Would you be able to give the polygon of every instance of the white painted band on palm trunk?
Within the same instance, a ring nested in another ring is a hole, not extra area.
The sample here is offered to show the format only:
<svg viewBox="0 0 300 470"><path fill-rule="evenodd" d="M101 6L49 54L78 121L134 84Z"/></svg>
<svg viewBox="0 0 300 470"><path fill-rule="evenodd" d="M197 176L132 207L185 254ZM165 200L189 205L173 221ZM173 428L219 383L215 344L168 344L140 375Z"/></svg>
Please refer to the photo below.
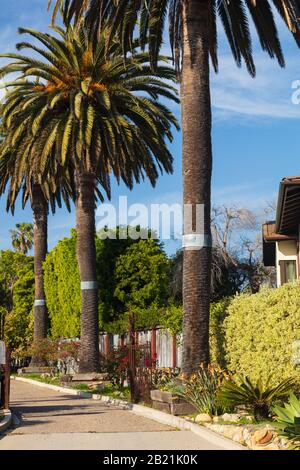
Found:
<svg viewBox="0 0 300 470"><path fill-rule="evenodd" d="M84 281L86 282L81 282L81 290L96 290L98 287L98 283L95 281Z"/></svg>
<svg viewBox="0 0 300 470"><path fill-rule="evenodd" d="M183 235L182 240L182 244L183 248L198 249L200 249L204 247L211 247L212 245L212 239L211 235L204 234L190 233L192 234L187 234Z"/></svg>
<svg viewBox="0 0 300 470"><path fill-rule="evenodd" d="M34 305L36 307L41 306L45 306L46 304L45 300L35 300Z"/></svg>

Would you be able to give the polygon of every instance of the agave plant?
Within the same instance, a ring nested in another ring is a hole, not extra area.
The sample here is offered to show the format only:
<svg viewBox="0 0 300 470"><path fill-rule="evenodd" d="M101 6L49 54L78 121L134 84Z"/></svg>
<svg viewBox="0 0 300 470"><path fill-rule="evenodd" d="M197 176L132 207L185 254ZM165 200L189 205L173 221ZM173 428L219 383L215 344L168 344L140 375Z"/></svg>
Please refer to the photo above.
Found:
<svg viewBox="0 0 300 470"><path fill-rule="evenodd" d="M289 398L289 402L284 404L284 407L278 406L279 405L274 406L272 410L275 415L275 420L277 421L279 430L281 436L287 438L292 445L294 449L300 450L300 400L292 393Z"/></svg>
<svg viewBox="0 0 300 470"><path fill-rule="evenodd" d="M269 417L271 405L277 401L290 394L295 386L294 380L290 378L284 380L275 386L270 386L271 375L264 384L260 378L256 383L252 382L249 377L242 378L244 377L237 376L237 380L226 381L221 388L218 394L218 398L219 402L226 406L231 406L235 407L240 405L244 406L252 411L256 420L258 421Z"/></svg>

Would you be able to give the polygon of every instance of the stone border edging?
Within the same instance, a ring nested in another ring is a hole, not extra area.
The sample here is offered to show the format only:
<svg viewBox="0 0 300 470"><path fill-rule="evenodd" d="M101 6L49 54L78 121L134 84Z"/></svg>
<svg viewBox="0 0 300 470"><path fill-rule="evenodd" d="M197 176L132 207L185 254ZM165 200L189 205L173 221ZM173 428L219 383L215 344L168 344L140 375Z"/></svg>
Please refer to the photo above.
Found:
<svg viewBox="0 0 300 470"><path fill-rule="evenodd" d="M10 410L3 410L4 414L4 420L3 418L0 422L0 433L4 432L5 431L11 426L12 420L12 415Z"/></svg>
<svg viewBox="0 0 300 470"><path fill-rule="evenodd" d="M106 404L118 406L140 416L183 430L188 430L202 438L226 450L250 450L245 447L230 440L204 427L191 422L182 418L165 413L146 406L128 403L127 401L113 398L108 396L90 393L65 387L48 384L31 379L27 379L22 377L11 377L14 380L27 383L63 393L84 398L89 398L100 401Z"/></svg>

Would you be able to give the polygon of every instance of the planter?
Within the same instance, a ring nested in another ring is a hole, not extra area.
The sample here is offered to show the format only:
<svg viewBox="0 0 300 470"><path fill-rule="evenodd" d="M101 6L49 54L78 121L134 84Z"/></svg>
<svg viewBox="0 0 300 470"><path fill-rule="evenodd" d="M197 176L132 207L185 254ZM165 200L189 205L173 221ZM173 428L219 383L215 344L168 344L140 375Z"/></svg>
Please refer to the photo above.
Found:
<svg viewBox="0 0 300 470"><path fill-rule="evenodd" d="M191 414L197 412L194 406L189 403L183 398L173 394L169 392L157 390L152 390L151 395L152 405L154 409L168 413L177 416Z"/></svg>

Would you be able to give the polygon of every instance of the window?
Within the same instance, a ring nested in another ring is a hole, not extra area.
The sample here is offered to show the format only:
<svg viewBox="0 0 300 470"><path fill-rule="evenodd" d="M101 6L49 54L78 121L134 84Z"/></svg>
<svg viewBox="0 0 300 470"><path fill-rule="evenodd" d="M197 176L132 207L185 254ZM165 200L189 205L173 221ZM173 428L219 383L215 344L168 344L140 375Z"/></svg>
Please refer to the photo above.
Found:
<svg viewBox="0 0 300 470"><path fill-rule="evenodd" d="M280 268L280 275L281 285L285 284L285 283L293 281L297 279L296 262L296 260L289 260L285 261L281 261L279 262Z"/></svg>

